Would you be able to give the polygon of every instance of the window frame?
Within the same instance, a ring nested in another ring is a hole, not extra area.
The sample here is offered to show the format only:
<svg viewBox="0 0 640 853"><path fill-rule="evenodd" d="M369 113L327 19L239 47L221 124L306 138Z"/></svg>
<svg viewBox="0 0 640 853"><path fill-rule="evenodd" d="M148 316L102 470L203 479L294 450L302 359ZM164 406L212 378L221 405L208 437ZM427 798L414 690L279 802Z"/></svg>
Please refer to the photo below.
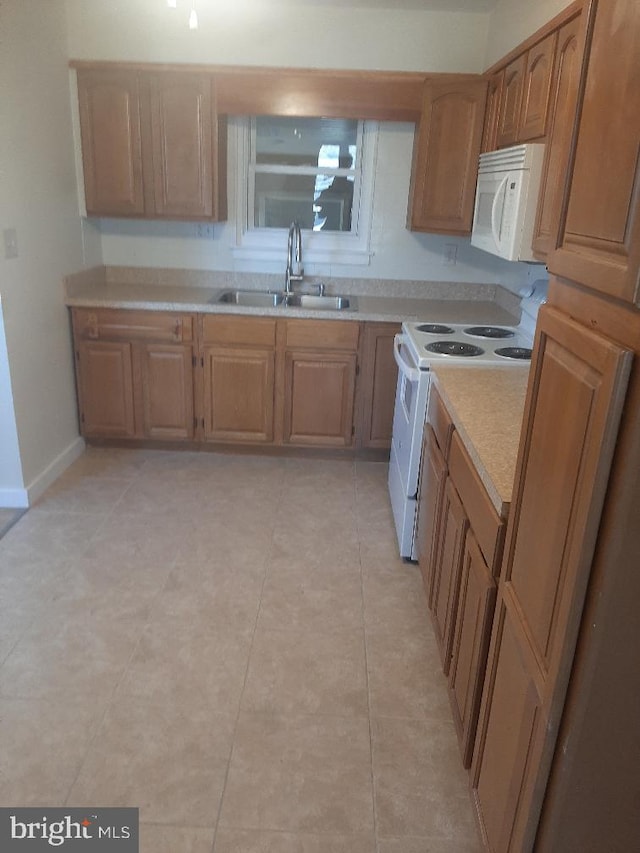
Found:
<svg viewBox="0 0 640 853"><path fill-rule="evenodd" d="M358 139L361 143L360 156L359 186L354 187L354 198L352 214L352 230L348 232L303 230L303 260L305 264L340 264L369 265L371 256L370 247L379 123L375 121L358 121ZM241 260L280 262L286 241L288 229L249 227L249 210L254 201L253 195L255 188L250 179L250 160L252 145L252 124L250 116L233 117L230 123L230 140L234 139L233 148L235 155L235 239L232 251L234 258ZM321 168L322 172L328 174L345 174L345 169ZM356 209L356 197L359 189L359 203ZM319 170L309 166L310 174Z"/></svg>

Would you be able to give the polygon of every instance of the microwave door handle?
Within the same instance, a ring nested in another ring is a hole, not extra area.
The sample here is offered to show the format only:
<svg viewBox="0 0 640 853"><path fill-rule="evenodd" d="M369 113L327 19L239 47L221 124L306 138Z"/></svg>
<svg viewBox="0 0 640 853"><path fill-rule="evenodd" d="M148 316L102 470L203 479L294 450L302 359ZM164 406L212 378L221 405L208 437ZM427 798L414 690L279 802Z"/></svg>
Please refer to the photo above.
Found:
<svg viewBox="0 0 640 853"><path fill-rule="evenodd" d="M416 382L419 380L421 371L407 364L400 354L400 345L406 342L406 336L401 334L396 334L394 337L394 358L401 374L402 374L411 382Z"/></svg>
<svg viewBox="0 0 640 853"><path fill-rule="evenodd" d="M510 177L507 174L502 180L494 196L491 214L491 224L492 234L495 245L499 248L500 246L500 235L498 229L498 205L501 199L501 208L504 204L504 196L506 192L506 187Z"/></svg>

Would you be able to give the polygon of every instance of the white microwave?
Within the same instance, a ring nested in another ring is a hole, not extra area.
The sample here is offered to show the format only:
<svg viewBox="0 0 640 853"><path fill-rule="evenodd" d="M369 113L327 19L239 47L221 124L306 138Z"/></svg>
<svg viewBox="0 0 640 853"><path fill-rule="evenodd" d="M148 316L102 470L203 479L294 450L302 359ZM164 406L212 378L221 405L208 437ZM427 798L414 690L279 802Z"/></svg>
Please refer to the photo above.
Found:
<svg viewBox="0 0 640 853"><path fill-rule="evenodd" d="M510 261L535 261L532 246L544 154L544 145L528 143L480 155L478 177L471 240L473 246Z"/></svg>

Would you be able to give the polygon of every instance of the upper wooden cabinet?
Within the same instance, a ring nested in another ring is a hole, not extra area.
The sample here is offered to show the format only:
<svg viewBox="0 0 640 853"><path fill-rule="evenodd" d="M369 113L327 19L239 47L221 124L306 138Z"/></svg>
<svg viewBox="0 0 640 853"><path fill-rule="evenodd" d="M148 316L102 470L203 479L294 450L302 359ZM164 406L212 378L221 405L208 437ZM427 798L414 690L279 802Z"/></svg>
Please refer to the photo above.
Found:
<svg viewBox="0 0 640 853"><path fill-rule="evenodd" d="M550 110L549 130L541 181L542 190L540 196L534 233L533 248L536 255L543 260L554 247L552 243L557 231L565 177L564 162L574 122L582 54L581 19L579 15L563 26L558 33L554 78L552 89L553 95Z"/></svg>
<svg viewBox="0 0 640 853"><path fill-rule="evenodd" d="M213 79L211 75L172 71L139 72L135 70L79 69L78 84L86 206L88 215L209 220L217 220L226 218L226 130L224 122L217 118Z"/></svg>
<svg viewBox="0 0 640 853"><path fill-rule="evenodd" d="M487 81L478 77L440 82L429 81L425 83L422 113L415 139L408 218L408 224L411 230L457 234L469 234L471 229L476 181L487 91Z"/></svg>
<svg viewBox="0 0 640 853"><path fill-rule="evenodd" d="M527 56L523 54L508 65L504 71L499 112L497 138L497 147L505 147L513 144L518 140L519 132L519 121Z"/></svg>
<svg viewBox="0 0 640 853"><path fill-rule="evenodd" d="M88 214L143 216L145 209L143 181L139 79L137 74L114 70L110 71L86 71L78 73L78 90L82 143L86 205Z"/></svg>
<svg viewBox="0 0 640 853"><path fill-rule="evenodd" d="M582 5L581 0L575 0L572 4L515 49L487 72L489 87L482 150L487 151L533 141L545 141L550 131L552 118L557 112L557 87L564 76L563 86L572 78L566 68L560 73L567 58L573 59L567 44L566 24L575 23L580 16Z"/></svg>
<svg viewBox="0 0 640 853"><path fill-rule="evenodd" d="M499 114L497 140L498 148L542 138L546 134L548 106L552 79L557 33L553 32L525 53L518 57L505 68Z"/></svg>
<svg viewBox="0 0 640 853"><path fill-rule="evenodd" d="M568 164L569 180L561 211L556 250L549 257L548 265L551 272L613 297L636 304L640 301L640 112L638 106L638 82L640 78L640 5L634 0L612 0L594 3L595 16L578 106L579 123L567 156L561 162Z"/></svg>
<svg viewBox="0 0 640 853"><path fill-rule="evenodd" d="M495 150L497 147L498 126L504 81L504 69L489 77L488 86L484 126L481 149L483 153Z"/></svg>
<svg viewBox="0 0 640 853"><path fill-rule="evenodd" d="M522 89L522 100L518 128L518 142L524 142L544 137L546 133L548 108L557 39L557 33L553 32L548 36L528 51Z"/></svg>

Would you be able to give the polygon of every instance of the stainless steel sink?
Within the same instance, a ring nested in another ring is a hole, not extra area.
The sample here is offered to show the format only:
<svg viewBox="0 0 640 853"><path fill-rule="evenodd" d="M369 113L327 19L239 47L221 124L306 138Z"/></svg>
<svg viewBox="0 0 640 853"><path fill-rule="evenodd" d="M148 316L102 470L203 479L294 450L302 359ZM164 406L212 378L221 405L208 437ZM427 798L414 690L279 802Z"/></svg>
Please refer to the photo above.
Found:
<svg viewBox="0 0 640 853"><path fill-rule="evenodd" d="M245 290L226 290L213 299L218 303L250 307L268 307L287 306L304 308L314 310L340 311L357 309L357 302L355 297L338 295L292 293Z"/></svg>
<svg viewBox="0 0 640 853"><path fill-rule="evenodd" d="M336 311L351 310L355 310L356 306L354 297L350 296L343 296L303 294L296 293L287 295L286 302L288 306L300 307L310 309Z"/></svg>
<svg viewBox="0 0 640 853"><path fill-rule="evenodd" d="M220 303L251 307L275 307L282 304L286 294L261 291L243 290L227 290L222 293L216 298L216 302Z"/></svg>

